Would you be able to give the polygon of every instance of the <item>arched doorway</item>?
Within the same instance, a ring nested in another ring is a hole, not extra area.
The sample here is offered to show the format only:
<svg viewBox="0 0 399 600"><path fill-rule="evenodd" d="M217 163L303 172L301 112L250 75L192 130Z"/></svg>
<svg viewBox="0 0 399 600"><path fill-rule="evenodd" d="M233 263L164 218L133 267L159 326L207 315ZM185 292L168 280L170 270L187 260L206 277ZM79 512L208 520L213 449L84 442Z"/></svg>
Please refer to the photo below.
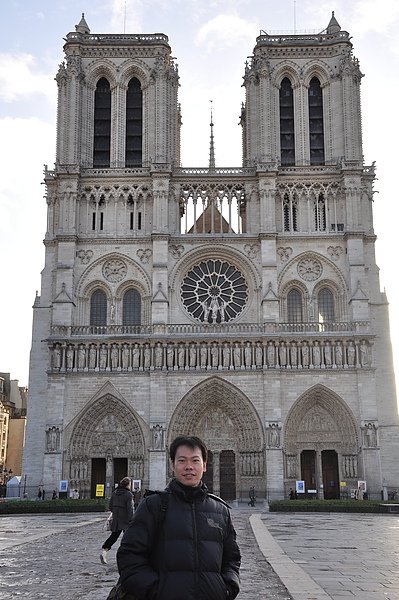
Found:
<svg viewBox="0 0 399 600"><path fill-rule="evenodd" d="M210 451L207 469L204 479L210 490L227 500L248 498L249 488L254 485L259 498L266 488L266 479L264 450L265 446L263 430L258 414L250 401L238 388L218 377L212 377L191 390L181 401L175 410L171 420L168 437L170 443L177 435L197 435L204 440Z"/></svg>
<svg viewBox="0 0 399 600"><path fill-rule="evenodd" d="M117 483L125 476L129 476L135 479L142 479L144 472L144 436L137 417L133 410L121 399L110 393L106 393L91 403L75 420L71 427L70 439L68 445L67 460L64 468L71 487L78 489L82 497L96 497L103 488L104 495L108 497Z"/></svg>
<svg viewBox="0 0 399 600"><path fill-rule="evenodd" d="M358 471L358 436L354 417L342 399L326 387L319 385L310 389L295 402L287 416L284 429L285 491L294 486L297 479L305 481L305 492L327 499L340 497L340 481L346 482L346 489L357 487Z"/></svg>

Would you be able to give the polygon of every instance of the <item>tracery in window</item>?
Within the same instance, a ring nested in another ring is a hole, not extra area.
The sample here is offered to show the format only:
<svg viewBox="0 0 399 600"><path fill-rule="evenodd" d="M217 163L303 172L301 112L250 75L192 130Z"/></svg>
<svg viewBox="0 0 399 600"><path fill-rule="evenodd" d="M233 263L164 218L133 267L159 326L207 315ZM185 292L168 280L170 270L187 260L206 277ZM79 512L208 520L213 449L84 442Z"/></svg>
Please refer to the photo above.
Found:
<svg viewBox="0 0 399 600"><path fill-rule="evenodd" d="M95 290L91 296L90 301L90 325L95 326L105 326L107 323L107 301L106 294L101 290Z"/></svg>
<svg viewBox="0 0 399 600"><path fill-rule="evenodd" d="M314 76L310 82L308 93L309 115L309 128L310 150L310 165L319 165L324 164L325 159L324 148L324 134L323 111L323 100L322 91L319 79Z"/></svg>
<svg viewBox="0 0 399 600"><path fill-rule="evenodd" d="M298 231L298 199L296 194L292 195L285 193L283 200L283 215L284 231Z"/></svg>
<svg viewBox="0 0 399 600"><path fill-rule="evenodd" d="M93 163L93 167L110 167L110 152L111 130L111 95L110 84L106 78L101 78L98 82L95 92L94 103L94 140Z"/></svg>
<svg viewBox="0 0 399 600"><path fill-rule="evenodd" d="M295 323L302 322L303 320L302 294L298 290L294 288L289 291L287 297L287 319L289 323Z"/></svg>
<svg viewBox="0 0 399 600"><path fill-rule="evenodd" d="M323 194L319 194L314 203L314 222L316 231L326 231L326 203Z"/></svg>
<svg viewBox="0 0 399 600"><path fill-rule="evenodd" d="M126 98L126 135L125 158L125 167L142 167L142 92L140 83L137 78L133 78L129 81Z"/></svg>
<svg viewBox="0 0 399 600"><path fill-rule="evenodd" d="M333 322L335 319L334 301L334 297L332 292L329 288L325 287L319 291L318 296L318 318L319 322Z"/></svg>
<svg viewBox="0 0 399 600"><path fill-rule="evenodd" d="M294 110L293 91L291 81L286 76L281 83L279 94L280 118L280 138L281 160L281 165L295 165L295 148L294 125Z"/></svg>
<svg viewBox="0 0 399 600"><path fill-rule="evenodd" d="M122 310L123 325L131 326L140 325L141 323L141 295L137 290L132 288L126 291L123 297L123 312Z"/></svg>

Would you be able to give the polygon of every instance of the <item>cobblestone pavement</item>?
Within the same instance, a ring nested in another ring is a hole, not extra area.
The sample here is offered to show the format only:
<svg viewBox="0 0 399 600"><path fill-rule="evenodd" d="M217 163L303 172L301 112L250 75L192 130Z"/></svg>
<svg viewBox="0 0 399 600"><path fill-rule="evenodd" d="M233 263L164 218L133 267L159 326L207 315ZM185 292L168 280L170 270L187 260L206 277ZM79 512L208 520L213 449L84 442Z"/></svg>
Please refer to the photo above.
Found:
<svg viewBox="0 0 399 600"><path fill-rule="evenodd" d="M27 598L34 600L59 598L63 600L105 600L112 586L118 578L115 557L118 542L109 553L109 564L105 566L100 563L99 557L101 545L107 535L103 528L106 515L45 515L0 517L0 600ZM242 588L239 596L240 600L292 600L292 597L264 557L258 547L249 522L250 515L255 511L261 514L261 510L240 508L232 511L234 522L243 559L241 572Z"/></svg>

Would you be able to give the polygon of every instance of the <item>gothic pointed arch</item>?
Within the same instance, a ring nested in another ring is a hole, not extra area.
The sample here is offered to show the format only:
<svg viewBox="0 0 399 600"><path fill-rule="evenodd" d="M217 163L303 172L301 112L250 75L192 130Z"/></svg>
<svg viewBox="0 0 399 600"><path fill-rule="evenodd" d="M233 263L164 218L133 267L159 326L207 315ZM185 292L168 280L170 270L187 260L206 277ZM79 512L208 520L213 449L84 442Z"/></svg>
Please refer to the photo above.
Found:
<svg viewBox="0 0 399 600"><path fill-rule="evenodd" d="M111 384L108 384L94 396L92 400L75 418L66 429L67 467L69 478L79 482L81 489L90 487L91 465L91 460L98 458L108 458L112 460L122 457L127 458L129 474L137 479L142 479L144 475L144 450L148 442L145 435L146 427L137 414Z"/></svg>
<svg viewBox="0 0 399 600"><path fill-rule="evenodd" d="M262 452L265 444L263 429L260 419L254 407L246 395L235 386L219 377L215 376L210 378L196 386L185 395L176 408L172 416L169 429L169 442L179 435L198 435L213 448L223 448L227 443L243 452Z"/></svg>
<svg viewBox="0 0 399 600"><path fill-rule="evenodd" d="M358 433L354 416L345 402L334 392L323 385L315 385L298 398L288 413L284 428L284 447L285 454L296 455L304 449L334 449L341 454L356 455L359 449Z"/></svg>

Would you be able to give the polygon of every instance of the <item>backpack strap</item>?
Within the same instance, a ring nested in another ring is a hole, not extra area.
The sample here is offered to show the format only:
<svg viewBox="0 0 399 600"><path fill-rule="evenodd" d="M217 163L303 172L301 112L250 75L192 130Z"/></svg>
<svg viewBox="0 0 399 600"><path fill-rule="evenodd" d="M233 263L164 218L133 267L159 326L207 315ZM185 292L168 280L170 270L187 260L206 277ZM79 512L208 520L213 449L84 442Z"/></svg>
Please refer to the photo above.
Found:
<svg viewBox="0 0 399 600"><path fill-rule="evenodd" d="M226 502L221 498L220 497L209 492L207 492L207 496L221 503L227 507L227 508L231 509L231 506L226 503L228 502Z"/></svg>

